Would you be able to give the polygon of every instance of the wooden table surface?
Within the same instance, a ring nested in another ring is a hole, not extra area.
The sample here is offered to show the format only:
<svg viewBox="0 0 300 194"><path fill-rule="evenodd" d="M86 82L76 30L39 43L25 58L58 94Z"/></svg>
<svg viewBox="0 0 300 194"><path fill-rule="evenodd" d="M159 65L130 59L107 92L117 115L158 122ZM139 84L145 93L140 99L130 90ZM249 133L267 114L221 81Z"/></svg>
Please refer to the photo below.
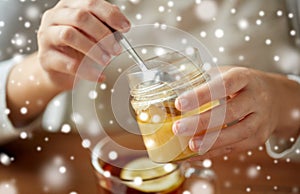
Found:
<svg viewBox="0 0 300 194"><path fill-rule="evenodd" d="M72 133L68 134L39 132L34 134L31 139L19 139L8 144L0 146L0 194L40 194L44 193L53 194L98 194L102 192L97 191L97 184L90 161L90 150L83 148L81 144L82 140L79 135ZM270 158L265 152L265 147L259 147L262 149L257 149L250 152L236 154L225 157L221 157L212 159L212 168L217 175L217 183L221 194L260 193L266 194L271 193L300 193L300 163L295 163L288 160L275 160ZM7 157L10 157L11 162L7 162Z"/></svg>

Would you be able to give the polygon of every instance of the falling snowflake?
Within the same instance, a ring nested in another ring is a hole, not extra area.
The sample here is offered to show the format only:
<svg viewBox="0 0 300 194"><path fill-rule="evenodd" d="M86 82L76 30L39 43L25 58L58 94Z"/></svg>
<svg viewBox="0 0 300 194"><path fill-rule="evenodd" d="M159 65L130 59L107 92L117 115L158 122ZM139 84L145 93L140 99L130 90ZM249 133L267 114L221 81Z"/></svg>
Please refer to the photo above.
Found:
<svg viewBox="0 0 300 194"><path fill-rule="evenodd" d="M253 166L250 166L247 170L247 175L248 177L253 179L257 177L258 177L259 173L260 167L258 169L258 165L257 167Z"/></svg>
<svg viewBox="0 0 300 194"><path fill-rule="evenodd" d="M244 30L248 28L249 27L249 23L246 19L242 19L238 21L238 25L239 29Z"/></svg>
<svg viewBox="0 0 300 194"><path fill-rule="evenodd" d="M11 111L9 111L11 110L7 108L4 110L4 114L9 115Z"/></svg>
<svg viewBox="0 0 300 194"><path fill-rule="evenodd" d="M42 147L41 146L37 146L36 150L39 152L42 151Z"/></svg>
<svg viewBox="0 0 300 194"><path fill-rule="evenodd" d="M140 0L129 0L131 3L136 4L140 3Z"/></svg>
<svg viewBox="0 0 300 194"><path fill-rule="evenodd" d="M271 45L272 42L271 39L266 39L265 42L266 45Z"/></svg>
<svg viewBox="0 0 300 194"><path fill-rule="evenodd" d="M226 50L225 49L224 47L219 47L219 49L218 49L220 53L222 53Z"/></svg>
<svg viewBox="0 0 300 194"><path fill-rule="evenodd" d="M102 90L106 90L107 88L107 84L103 83L100 84L100 89Z"/></svg>
<svg viewBox="0 0 300 194"><path fill-rule="evenodd" d="M262 20L258 19L257 18L256 23L258 26L262 25Z"/></svg>
<svg viewBox="0 0 300 194"><path fill-rule="evenodd" d="M218 38L222 38L224 35L224 31L222 29L219 29L215 30L215 36Z"/></svg>
<svg viewBox="0 0 300 194"><path fill-rule="evenodd" d="M16 186L14 182L12 181L8 181L10 182L0 182L0 193L3 194L18 194L18 191Z"/></svg>
<svg viewBox="0 0 300 194"><path fill-rule="evenodd" d="M25 12L27 18L31 20L38 20L41 13L40 9L39 8L39 7L32 5L34 6L28 6Z"/></svg>
<svg viewBox="0 0 300 194"><path fill-rule="evenodd" d="M208 35L207 34L205 31L201 31L200 34L201 37L204 38Z"/></svg>
<svg viewBox="0 0 300 194"><path fill-rule="evenodd" d="M205 159L202 163L203 167L207 168L211 168L212 165L212 161L209 159Z"/></svg>
<svg viewBox="0 0 300 194"><path fill-rule="evenodd" d="M59 171L58 169L59 173L64 174L68 171L67 170L65 166L63 166L59 167Z"/></svg>
<svg viewBox="0 0 300 194"><path fill-rule="evenodd" d="M89 98L92 100L96 99L98 95L98 92L94 90L91 90L88 94Z"/></svg>
<svg viewBox="0 0 300 194"><path fill-rule="evenodd" d="M211 20L217 15L218 7L217 3L214 1L203 1L202 3L198 4L195 8L195 13L196 17L200 20L206 21L210 21Z"/></svg>
<svg viewBox="0 0 300 194"><path fill-rule="evenodd" d="M191 194L191 192L186 190L185 191L184 190L182 194Z"/></svg>
<svg viewBox="0 0 300 194"><path fill-rule="evenodd" d="M142 18L142 14L138 13L137 15L136 13L136 18L137 20L141 20Z"/></svg>
<svg viewBox="0 0 300 194"><path fill-rule="evenodd" d="M28 21L27 20L24 24L25 29L26 28L30 28L31 27L31 23Z"/></svg>
<svg viewBox="0 0 300 194"><path fill-rule="evenodd" d="M26 43L26 39L25 35L20 34L16 33L18 34L15 34L13 38L11 40L12 45L16 46L17 47L23 47Z"/></svg>
<svg viewBox="0 0 300 194"><path fill-rule="evenodd" d="M246 37L244 38L246 42L249 42L251 38L249 37L251 36L246 35L248 36L244 36Z"/></svg>
<svg viewBox="0 0 300 194"><path fill-rule="evenodd" d="M198 180L194 182L193 182L189 188L189 192L192 193L196 193L211 194L215 193L214 185L212 185L209 181L203 180Z"/></svg>
<svg viewBox="0 0 300 194"><path fill-rule="evenodd" d="M56 100L53 102L54 106L59 107L61 105L61 101L60 100Z"/></svg>
<svg viewBox="0 0 300 194"><path fill-rule="evenodd" d="M230 11L231 14L236 14L236 9L234 8L233 7Z"/></svg>
<svg viewBox="0 0 300 194"><path fill-rule="evenodd" d="M251 192L251 188L249 187L247 187L246 190L246 192Z"/></svg>
<svg viewBox="0 0 300 194"><path fill-rule="evenodd" d="M20 133L20 137L21 139L25 139L29 137L28 136L27 132L24 131Z"/></svg>
<svg viewBox="0 0 300 194"><path fill-rule="evenodd" d="M4 21L0 21L0 27L4 27L5 26L5 22Z"/></svg>
<svg viewBox="0 0 300 194"><path fill-rule="evenodd" d="M28 113L28 109L26 107L22 107L20 110L20 113L24 115Z"/></svg>
<svg viewBox="0 0 300 194"><path fill-rule="evenodd" d="M278 10L277 12L277 16L279 16L279 17L283 15L283 11L282 10Z"/></svg>
<svg viewBox="0 0 300 194"><path fill-rule="evenodd" d="M69 180L69 175L67 172L66 167L64 164L65 162L62 157L58 156L47 162L42 170L40 175L44 185L45 185L45 189L46 188L58 191L59 190L63 189Z"/></svg>
<svg viewBox="0 0 300 194"><path fill-rule="evenodd" d="M278 62L280 59L281 58L277 55L274 56L274 61Z"/></svg>
<svg viewBox="0 0 300 194"><path fill-rule="evenodd" d="M168 7L173 7L174 6L174 2L172 1L168 1L168 4L167 2Z"/></svg>
<svg viewBox="0 0 300 194"><path fill-rule="evenodd" d="M259 16L261 17L265 16L265 12L263 11L259 11Z"/></svg>
<svg viewBox="0 0 300 194"><path fill-rule="evenodd" d="M71 126L68 124L63 124L61 128L61 132L64 133L69 133L71 130Z"/></svg>
<svg viewBox="0 0 300 194"><path fill-rule="evenodd" d="M165 11L165 7L163 6L159 6L158 9L159 12L164 12Z"/></svg>
<svg viewBox="0 0 300 194"><path fill-rule="evenodd" d="M118 157L118 153L115 151L110 151L108 154L108 158L111 160L116 160Z"/></svg>
<svg viewBox="0 0 300 194"><path fill-rule="evenodd" d="M11 163L11 159L8 155L4 153L0 153L0 163L5 166L9 166Z"/></svg>
<svg viewBox="0 0 300 194"><path fill-rule="evenodd" d="M85 148L89 148L91 145L91 141L88 139L84 139L82 142L82 147Z"/></svg>
<svg viewBox="0 0 300 194"><path fill-rule="evenodd" d="M296 31L295 30L291 30L290 33L291 36L296 36Z"/></svg>
<svg viewBox="0 0 300 194"><path fill-rule="evenodd" d="M182 17L181 16L177 16L176 19L176 21L180 22L181 20L182 22Z"/></svg>

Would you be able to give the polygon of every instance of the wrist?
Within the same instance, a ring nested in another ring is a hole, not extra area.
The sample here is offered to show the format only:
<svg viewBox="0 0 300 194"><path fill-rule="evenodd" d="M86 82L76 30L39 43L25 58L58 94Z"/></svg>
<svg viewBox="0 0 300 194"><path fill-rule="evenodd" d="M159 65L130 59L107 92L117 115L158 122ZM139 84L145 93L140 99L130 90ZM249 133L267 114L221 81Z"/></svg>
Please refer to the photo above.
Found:
<svg viewBox="0 0 300 194"><path fill-rule="evenodd" d="M43 77L43 81L48 90L58 93L70 90L73 88L74 83L74 78L72 75L68 75L63 73L50 70L51 71L47 71L43 69L42 72L45 75L41 76Z"/></svg>
<svg viewBox="0 0 300 194"><path fill-rule="evenodd" d="M272 74L275 79L274 82L277 88L277 93L276 93L279 105L279 113L278 124L274 132L274 135L279 138L284 139L296 138L299 136L300 128L300 84L295 80L296 76L288 76L288 77L280 75L276 75Z"/></svg>
<svg viewBox="0 0 300 194"><path fill-rule="evenodd" d="M8 77L8 81L6 87L7 88L6 97L7 106L10 110L10 114L9 116L14 126L19 127L26 125L36 118L37 116L41 114L47 105L50 100L61 91L53 85L47 78L47 74L39 64L36 53L27 57L20 63L14 66L11 71ZM21 110L27 110L25 112Z"/></svg>

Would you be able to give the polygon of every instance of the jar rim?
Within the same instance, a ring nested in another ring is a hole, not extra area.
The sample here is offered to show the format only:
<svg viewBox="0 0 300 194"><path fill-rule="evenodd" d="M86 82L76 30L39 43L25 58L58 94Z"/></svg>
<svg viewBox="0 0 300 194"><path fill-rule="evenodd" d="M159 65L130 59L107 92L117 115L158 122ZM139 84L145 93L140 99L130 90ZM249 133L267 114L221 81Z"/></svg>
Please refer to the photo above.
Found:
<svg viewBox="0 0 300 194"><path fill-rule="evenodd" d="M143 82L131 89L130 93L133 97L137 97L141 95L149 97L154 95L155 96L160 96L160 94L165 93L171 93L172 90L174 94L180 92L180 89L188 87L193 87L201 84L207 80L208 78L207 74L203 72L193 72L193 73L186 75L180 79L176 80L175 81L170 83L161 81L157 82L154 80ZM152 95L150 95L152 91L156 92ZM150 84L153 83L153 84L147 87L147 83L148 84ZM146 87L139 87L141 86L146 86Z"/></svg>

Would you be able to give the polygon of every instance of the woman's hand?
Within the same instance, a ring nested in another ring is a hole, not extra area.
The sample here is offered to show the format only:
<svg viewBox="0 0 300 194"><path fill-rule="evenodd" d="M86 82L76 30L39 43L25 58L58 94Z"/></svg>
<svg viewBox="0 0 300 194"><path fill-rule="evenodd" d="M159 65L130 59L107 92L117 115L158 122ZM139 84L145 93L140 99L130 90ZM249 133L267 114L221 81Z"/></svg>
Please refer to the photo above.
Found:
<svg viewBox="0 0 300 194"><path fill-rule="evenodd" d="M114 38L108 26L116 30L122 31L126 31L130 28L130 23L120 11L118 7L103 0L61 0L55 7L45 12L42 19L40 28L38 32L38 42L39 46L38 57L41 65L56 86L61 88L62 90L71 89L75 75L83 58L87 56L100 65L106 65L110 59L110 55L118 55L121 51L121 47ZM99 81L99 72L89 65L85 64L85 74L79 75L84 78L95 81ZM94 45L99 42L99 44Z"/></svg>
<svg viewBox="0 0 300 194"><path fill-rule="evenodd" d="M194 91L185 94L179 97L176 101L176 108L182 111L186 111L198 108L197 104L201 105L207 102L218 99L229 99L225 102L214 109L226 109L223 124L228 126L222 129L213 145L208 152L197 158L198 159L228 154L234 151L239 151L251 149L265 143L272 134L285 139L292 137L297 137L300 127L300 87L298 83L290 80L283 76L240 67L221 67L223 83L218 82L211 80L210 87L212 88L222 84L224 85L226 93L211 98L208 85L201 86ZM211 110L203 113L182 119L173 124L173 132L177 135L191 135L195 134L195 125L196 127L196 134L201 134L209 125L211 117ZM190 142L190 147L193 151L198 152L204 140L202 135L193 137ZM217 132L209 132L205 138L215 137ZM195 92L198 103L192 103Z"/></svg>
<svg viewBox="0 0 300 194"><path fill-rule="evenodd" d="M100 67L107 64L111 55L116 55L121 52L121 48L114 38L110 29L122 31L126 31L130 28L130 23L117 7L103 0L61 0L56 6L44 13L38 33L38 52L28 56L18 64L14 66L10 73L7 84L7 105L10 110L10 119L15 126L25 126L37 117L45 108L51 99L61 92L72 89L76 74L82 78L97 81L101 81L100 72L92 65L96 64ZM93 63L81 63L85 56ZM78 73L79 66L82 66L84 70ZM21 109L26 109L26 113L22 113Z"/></svg>

